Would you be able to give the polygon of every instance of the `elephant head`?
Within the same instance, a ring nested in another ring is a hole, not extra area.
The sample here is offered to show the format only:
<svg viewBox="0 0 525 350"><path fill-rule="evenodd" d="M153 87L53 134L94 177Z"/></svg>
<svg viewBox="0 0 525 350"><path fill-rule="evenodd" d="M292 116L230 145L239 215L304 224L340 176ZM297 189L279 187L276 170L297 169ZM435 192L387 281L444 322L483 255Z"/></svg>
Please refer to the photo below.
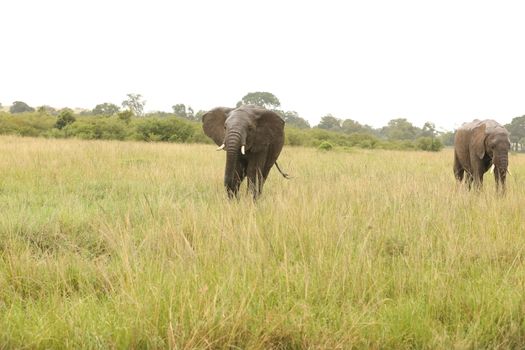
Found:
<svg viewBox="0 0 525 350"><path fill-rule="evenodd" d="M502 126L496 122L491 120L487 120L472 130L471 147L476 157L483 159L486 157L490 158L491 162L494 166L494 172L497 189L501 181L503 191L505 191L505 187L506 175L508 171L508 154L510 146L509 132Z"/></svg>
<svg viewBox="0 0 525 350"><path fill-rule="evenodd" d="M237 195L240 184L244 178L248 175L249 187L253 190L255 198L259 193L270 169L275 163L284 143L284 121L274 112L256 106L249 105L236 108L217 107L204 114L202 118L204 132L220 147L216 150L224 149L227 153L224 180L224 184L230 197Z"/></svg>

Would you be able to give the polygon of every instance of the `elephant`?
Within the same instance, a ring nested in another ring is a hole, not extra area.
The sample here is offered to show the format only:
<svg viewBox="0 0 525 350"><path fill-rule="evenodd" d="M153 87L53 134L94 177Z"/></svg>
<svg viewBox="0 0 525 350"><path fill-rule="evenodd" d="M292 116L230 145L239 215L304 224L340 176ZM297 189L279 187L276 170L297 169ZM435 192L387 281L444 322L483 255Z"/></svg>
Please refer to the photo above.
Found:
<svg viewBox="0 0 525 350"><path fill-rule="evenodd" d="M229 199L237 197L240 186L245 177L247 177L248 189L252 194L254 199L258 198L262 192L263 186L274 163L285 178L290 178L278 167L277 160L284 144L284 120L274 112L254 105L243 105L236 108L216 107L205 113L202 117L204 133L209 137L219 146L216 150L223 150L227 151L224 178L224 185Z"/></svg>
<svg viewBox="0 0 525 350"><path fill-rule="evenodd" d="M506 188L506 177L508 170L508 154L510 147L509 133L504 127L494 120L485 120L481 121L477 119L469 123L464 123L461 127L457 129L454 141L454 164L453 168L455 177L458 183L462 182L465 172L466 174L465 182L470 190L472 182L477 189L481 189L483 181L483 175L493 164L497 193L501 190L504 195Z"/></svg>

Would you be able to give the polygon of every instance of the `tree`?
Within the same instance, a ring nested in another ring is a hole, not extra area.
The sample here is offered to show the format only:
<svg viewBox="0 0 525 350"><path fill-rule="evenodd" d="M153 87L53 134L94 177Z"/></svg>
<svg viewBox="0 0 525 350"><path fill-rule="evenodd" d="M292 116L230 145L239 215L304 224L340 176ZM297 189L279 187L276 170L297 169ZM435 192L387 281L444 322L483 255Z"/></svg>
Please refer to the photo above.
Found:
<svg viewBox="0 0 525 350"><path fill-rule="evenodd" d="M147 102L142 100L142 96L139 94L135 94L129 93L131 94L127 94L127 99L122 102L122 106L125 108L129 109L135 116L143 116L144 114L144 107L146 103Z"/></svg>
<svg viewBox="0 0 525 350"><path fill-rule="evenodd" d="M310 128L310 125L308 121L300 117L296 111L289 111L285 112L279 111L278 114L280 114L283 119L286 123L287 125L295 127L301 129L306 129Z"/></svg>
<svg viewBox="0 0 525 350"><path fill-rule="evenodd" d="M351 119L345 119L342 123L341 128L342 126L342 131L347 134L360 133L373 133L372 127L371 127L367 125L363 125L358 122Z"/></svg>
<svg viewBox="0 0 525 350"><path fill-rule="evenodd" d="M196 121L200 121L202 120L202 116L208 111L200 110L195 114L195 119Z"/></svg>
<svg viewBox="0 0 525 350"><path fill-rule="evenodd" d="M454 144L454 140L455 134L454 132L446 131L448 132L444 132L439 135L439 138L441 142L444 146L451 146Z"/></svg>
<svg viewBox="0 0 525 350"><path fill-rule="evenodd" d="M513 144L514 151L523 150L523 143L522 141L525 137L525 114L524 116L518 117L513 118L510 124L505 125L505 127L510 133L510 140Z"/></svg>
<svg viewBox="0 0 525 350"><path fill-rule="evenodd" d="M120 108L116 105L108 102L96 105L92 112L93 115L98 115L111 116L119 112Z"/></svg>
<svg viewBox="0 0 525 350"><path fill-rule="evenodd" d="M387 126L383 127L382 132L381 130L382 135L386 137L391 140L411 140L415 139L415 138L418 133L419 129L413 125L404 118L394 119L389 121Z"/></svg>
<svg viewBox="0 0 525 350"><path fill-rule="evenodd" d="M191 120L195 120L195 116L193 108L190 106L188 106L187 113L187 118Z"/></svg>
<svg viewBox="0 0 525 350"><path fill-rule="evenodd" d="M31 107L24 102L20 101L14 101L12 105L9 110L12 114L27 112L33 112L36 110L35 109Z"/></svg>
<svg viewBox="0 0 525 350"><path fill-rule="evenodd" d="M323 117L322 117L320 122L318 126L317 127L321 129L329 130L334 131L340 131L342 130L341 125L341 120L335 117L330 114L328 114Z"/></svg>
<svg viewBox="0 0 525 350"><path fill-rule="evenodd" d="M434 123L430 122L425 122L425 123L420 132L419 135L425 137L429 137L434 138L436 135L436 128Z"/></svg>
<svg viewBox="0 0 525 350"><path fill-rule="evenodd" d="M183 104L177 104L173 106L172 105L173 112L176 116L190 120L195 121L200 121L200 116L195 115L193 108L190 106L187 107Z"/></svg>
<svg viewBox="0 0 525 350"><path fill-rule="evenodd" d="M260 106L269 109L275 109L280 107L280 101L276 96L271 93L267 92L250 92L243 97L242 100L237 103L237 107L244 104L245 105L250 104Z"/></svg>
<svg viewBox="0 0 525 350"><path fill-rule="evenodd" d="M46 105L42 105L37 108L37 112L38 112L41 114L50 114L52 115L57 113L56 109L50 106Z"/></svg>
<svg viewBox="0 0 525 350"><path fill-rule="evenodd" d="M173 112L176 116L183 118L186 118L187 116L186 108L185 104L177 104L172 106Z"/></svg>
<svg viewBox="0 0 525 350"><path fill-rule="evenodd" d="M76 119L73 114L72 110L66 108L61 111L58 116L54 127L58 129L62 129L68 125L73 123L77 120Z"/></svg>

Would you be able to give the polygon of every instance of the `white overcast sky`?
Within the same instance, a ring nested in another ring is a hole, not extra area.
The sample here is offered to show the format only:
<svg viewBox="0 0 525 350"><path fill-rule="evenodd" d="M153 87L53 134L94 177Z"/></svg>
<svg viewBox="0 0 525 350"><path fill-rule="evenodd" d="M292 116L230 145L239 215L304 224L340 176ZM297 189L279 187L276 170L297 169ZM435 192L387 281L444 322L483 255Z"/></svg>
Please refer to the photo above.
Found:
<svg viewBox="0 0 525 350"><path fill-rule="evenodd" d="M349 118L377 127L385 125L392 118L406 118L417 126L431 120L439 127L450 130L464 122L477 118L492 118L504 123L525 113L525 1L400 0L394 1L296 1L274 0L265 1L199 0L184 1L140 0L3 0L0 4L0 102L5 106L18 99L34 106L46 104L56 107L91 108L106 101L120 105L128 93L141 93L147 102L146 110L171 111L172 104L181 103L205 110L218 106L232 106L249 91L270 91L280 99L283 109L296 111L314 126L327 113L343 119Z"/></svg>

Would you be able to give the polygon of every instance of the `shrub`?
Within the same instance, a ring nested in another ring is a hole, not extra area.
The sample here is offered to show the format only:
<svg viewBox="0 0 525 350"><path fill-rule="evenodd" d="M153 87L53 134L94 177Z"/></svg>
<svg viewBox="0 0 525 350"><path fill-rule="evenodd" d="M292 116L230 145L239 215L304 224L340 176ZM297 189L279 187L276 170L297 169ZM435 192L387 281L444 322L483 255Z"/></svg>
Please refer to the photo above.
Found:
<svg viewBox="0 0 525 350"><path fill-rule="evenodd" d="M127 125L131 120L131 119L133 116L133 112L129 111L131 110L126 110L119 113L118 114L118 119L126 123Z"/></svg>
<svg viewBox="0 0 525 350"><path fill-rule="evenodd" d="M82 139L99 139L112 140L110 139L125 140L128 134L126 124L116 118L98 117L84 117L86 118L81 118L75 123L67 127L68 136L81 138Z"/></svg>
<svg viewBox="0 0 525 350"><path fill-rule="evenodd" d="M333 145L329 142L325 141L323 141L318 147L319 150L328 151L332 150L333 149Z"/></svg>
<svg viewBox="0 0 525 350"><path fill-rule="evenodd" d="M196 132L190 124L175 117L171 118L147 118L137 119L132 123L133 129L133 138L137 140L151 141L185 142Z"/></svg>
<svg viewBox="0 0 525 350"><path fill-rule="evenodd" d="M54 127L58 129L62 129L68 125L73 123L77 120L76 119L71 111L67 109L66 109L61 112L60 112L58 116Z"/></svg>
<svg viewBox="0 0 525 350"><path fill-rule="evenodd" d="M428 151L432 151L436 152L441 150L443 148L443 144L442 143L439 139L435 138L427 137L419 137L415 142L417 148L421 150Z"/></svg>

